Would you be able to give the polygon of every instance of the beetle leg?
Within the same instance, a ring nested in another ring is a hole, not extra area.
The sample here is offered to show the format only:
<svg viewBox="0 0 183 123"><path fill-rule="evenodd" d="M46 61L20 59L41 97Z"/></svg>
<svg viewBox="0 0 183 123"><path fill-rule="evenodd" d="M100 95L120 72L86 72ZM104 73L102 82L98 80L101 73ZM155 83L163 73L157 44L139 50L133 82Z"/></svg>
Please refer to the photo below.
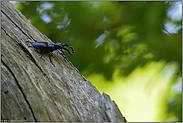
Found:
<svg viewBox="0 0 183 123"><path fill-rule="evenodd" d="M53 66L56 66L52 63L50 53L48 53L50 61Z"/></svg>
<svg viewBox="0 0 183 123"><path fill-rule="evenodd" d="M46 50L44 50L40 58L42 58L43 54L44 56L45 51Z"/></svg>
<svg viewBox="0 0 183 123"><path fill-rule="evenodd" d="M62 55L63 55L64 58L66 58L66 55L65 55L63 50L62 49L58 49L60 50Z"/></svg>
<svg viewBox="0 0 183 123"><path fill-rule="evenodd" d="M73 47L65 43L62 43L63 46L67 46L71 48L73 54L74 53L75 53L74 49L72 48Z"/></svg>
<svg viewBox="0 0 183 123"><path fill-rule="evenodd" d="M63 50L61 48L60 51L61 51L63 55L65 55Z"/></svg>

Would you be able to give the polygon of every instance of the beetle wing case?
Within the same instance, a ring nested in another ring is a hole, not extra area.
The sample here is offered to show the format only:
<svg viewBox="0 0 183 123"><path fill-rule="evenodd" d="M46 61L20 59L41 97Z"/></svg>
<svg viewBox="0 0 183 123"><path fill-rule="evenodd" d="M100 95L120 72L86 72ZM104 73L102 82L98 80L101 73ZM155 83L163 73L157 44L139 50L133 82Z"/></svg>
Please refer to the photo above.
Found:
<svg viewBox="0 0 183 123"><path fill-rule="evenodd" d="M48 43L46 42L33 42L32 44L33 48L39 52L42 52L47 49L48 45Z"/></svg>

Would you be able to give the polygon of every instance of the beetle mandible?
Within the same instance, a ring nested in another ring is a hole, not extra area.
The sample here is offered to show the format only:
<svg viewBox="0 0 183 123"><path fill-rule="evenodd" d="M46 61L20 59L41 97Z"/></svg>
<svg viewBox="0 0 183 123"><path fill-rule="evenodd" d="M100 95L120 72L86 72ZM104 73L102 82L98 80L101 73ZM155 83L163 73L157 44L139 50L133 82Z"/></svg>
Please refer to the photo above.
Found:
<svg viewBox="0 0 183 123"><path fill-rule="evenodd" d="M51 60L50 53L51 52L52 52L59 49L61 50L64 55L64 53L62 49L66 50L71 56L73 52L74 54L75 52L73 48L72 48L73 47L65 43L60 43L56 42L55 44L49 44L46 42L34 42L28 41L26 42L30 42L33 48L34 46L35 50L36 50L41 53L42 53L41 57L39 58L43 58L42 57L46 52L49 56L49 57L51 64L55 66L52 62ZM70 49L63 47L66 46L70 47L72 51L72 53L68 50ZM30 45L29 47L31 47Z"/></svg>

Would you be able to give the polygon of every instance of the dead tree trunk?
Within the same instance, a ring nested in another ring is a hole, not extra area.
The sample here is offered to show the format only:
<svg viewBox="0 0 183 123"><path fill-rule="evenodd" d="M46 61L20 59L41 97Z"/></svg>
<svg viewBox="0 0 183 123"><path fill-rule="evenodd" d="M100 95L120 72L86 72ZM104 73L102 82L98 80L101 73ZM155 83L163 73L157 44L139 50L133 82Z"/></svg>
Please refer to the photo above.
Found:
<svg viewBox="0 0 183 123"><path fill-rule="evenodd" d="M103 121L122 122L126 119L123 117L114 101L112 101L108 95L104 93L101 95L97 89L92 85L90 81L86 80L72 64L68 59L63 57L58 51L54 51L51 57L55 67L50 63L48 55L44 55L40 60L40 54L35 51L26 44L26 40L49 42L50 44L51 40L39 32L14 6L8 2L1 2L1 121L12 121L16 122L25 121L46 121L50 121L78 122L76 121L95 122Z"/></svg>

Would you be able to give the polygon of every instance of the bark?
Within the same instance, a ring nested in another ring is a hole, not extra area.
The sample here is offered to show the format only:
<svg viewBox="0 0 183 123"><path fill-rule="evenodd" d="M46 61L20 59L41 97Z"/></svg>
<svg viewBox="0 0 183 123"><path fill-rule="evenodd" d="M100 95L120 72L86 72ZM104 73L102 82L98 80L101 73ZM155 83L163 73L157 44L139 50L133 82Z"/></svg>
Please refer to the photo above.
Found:
<svg viewBox="0 0 183 123"><path fill-rule="evenodd" d="M97 122L101 121L124 122L125 120L114 101L111 100L109 96L105 92L101 95L97 89L92 85L90 81L85 79L79 72L77 68L66 58L62 56L60 51L54 51L51 55L52 60L55 66L55 67L50 63L48 55L44 55L40 60L40 54L36 52L33 48L28 47L27 40L35 41L39 41L51 43L53 42L45 36L36 29L11 3L7 2L1 2L1 121L12 121L16 122L25 121L48 121L52 122L53 121L75 122L79 121L84 122Z"/></svg>

